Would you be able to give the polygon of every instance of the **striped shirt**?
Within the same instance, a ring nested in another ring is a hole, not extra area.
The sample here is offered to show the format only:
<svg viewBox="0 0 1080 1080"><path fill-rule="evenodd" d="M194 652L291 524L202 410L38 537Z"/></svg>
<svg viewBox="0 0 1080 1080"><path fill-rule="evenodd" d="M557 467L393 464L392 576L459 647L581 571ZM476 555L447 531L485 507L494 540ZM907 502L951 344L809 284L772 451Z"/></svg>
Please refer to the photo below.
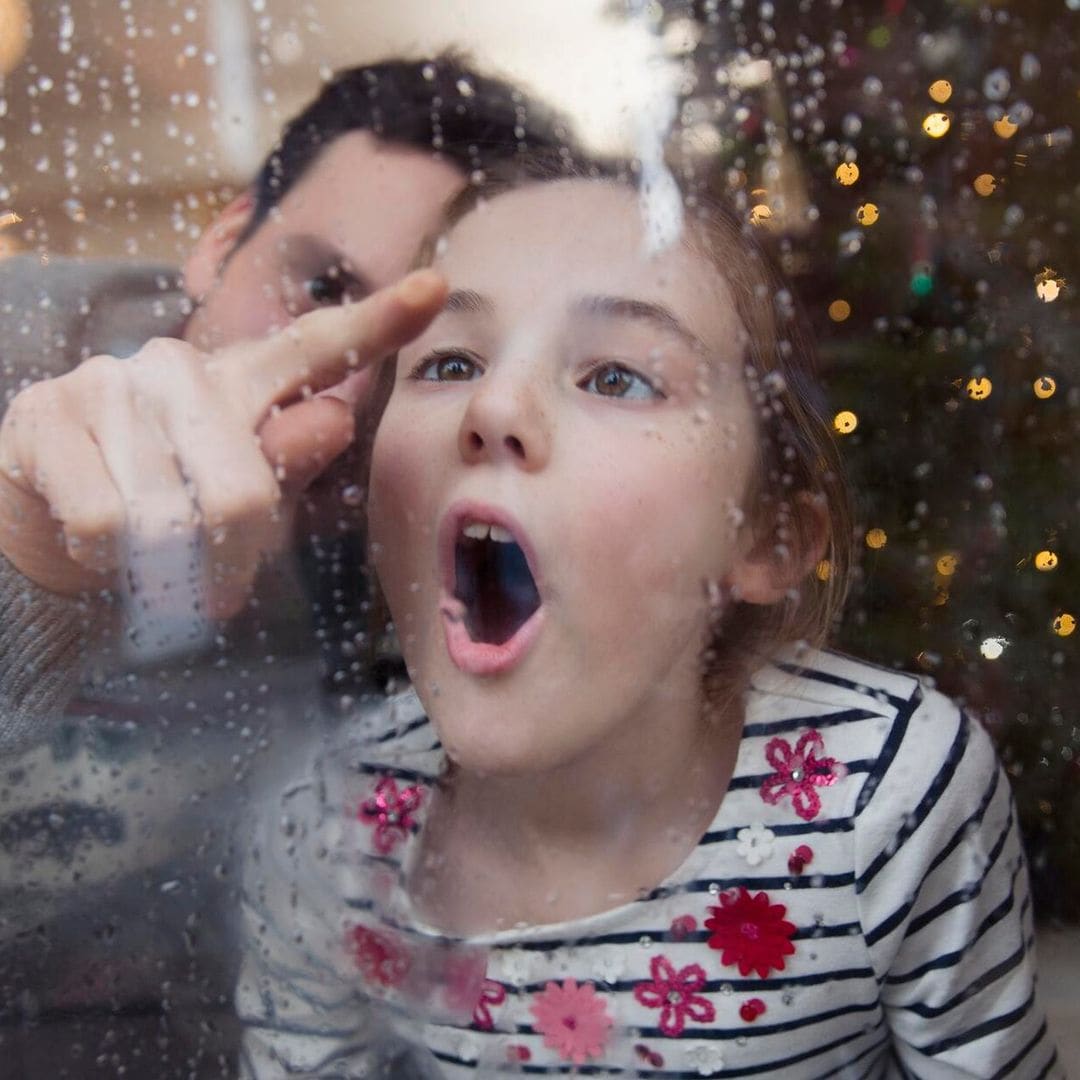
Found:
<svg viewBox="0 0 1080 1080"><path fill-rule="evenodd" d="M569 1073L663 1077L1062 1077L1036 996L1031 903L1011 795L986 733L946 699L911 677L829 653L803 651L796 662L770 663L754 676L735 772L712 825L682 865L646 897L591 917L461 940L444 937L414 919L400 881L423 818L426 791L444 764L437 738L411 691L357 717L346 739L303 769L264 815L246 868L244 905L248 942L236 999L245 1030L241 1072L246 1077L458 1076Z"/></svg>

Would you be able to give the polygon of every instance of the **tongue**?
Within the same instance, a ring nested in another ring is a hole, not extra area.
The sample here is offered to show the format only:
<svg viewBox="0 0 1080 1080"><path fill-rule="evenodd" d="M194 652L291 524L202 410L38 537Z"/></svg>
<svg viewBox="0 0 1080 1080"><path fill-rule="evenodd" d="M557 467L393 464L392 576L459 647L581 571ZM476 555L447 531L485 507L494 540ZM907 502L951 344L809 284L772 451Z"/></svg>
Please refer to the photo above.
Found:
<svg viewBox="0 0 1080 1080"><path fill-rule="evenodd" d="M517 544L488 541L467 541L458 544L456 551L456 595L466 606L466 627L473 641L501 645L510 639L539 606L540 598L522 550Z"/></svg>

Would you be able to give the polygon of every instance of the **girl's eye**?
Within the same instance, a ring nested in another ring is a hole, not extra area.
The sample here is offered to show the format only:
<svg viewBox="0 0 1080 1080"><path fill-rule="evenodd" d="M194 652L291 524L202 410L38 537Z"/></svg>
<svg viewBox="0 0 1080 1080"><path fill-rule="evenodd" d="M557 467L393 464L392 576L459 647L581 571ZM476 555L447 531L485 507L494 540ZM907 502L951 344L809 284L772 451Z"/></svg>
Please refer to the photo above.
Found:
<svg viewBox="0 0 1080 1080"><path fill-rule="evenodd" d="M619 364L609 363L596 368L580 386L587 391L602 396L633 400L648 400L661 399L664 395L645 377Z"/></svg>
<svg viewBox="0 0 1080 1080"><path fill-rule="evenodd" d="M420 380L444 382L468 381L478 377L481 372L479 364L468 356L455 352L428 357L414 370L413 377Z"/></svg>

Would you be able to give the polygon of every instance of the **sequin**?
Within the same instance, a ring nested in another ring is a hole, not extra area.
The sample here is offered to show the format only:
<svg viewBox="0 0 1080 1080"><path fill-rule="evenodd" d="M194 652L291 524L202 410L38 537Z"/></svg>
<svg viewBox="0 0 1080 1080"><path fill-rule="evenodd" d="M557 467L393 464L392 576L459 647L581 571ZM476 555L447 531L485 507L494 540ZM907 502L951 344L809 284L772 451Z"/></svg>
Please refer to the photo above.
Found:
<svg viewBox="0 0 1080 1080"><path fill-rule="evenodd" d="M764 1001L760 998L751 998L742 1004L740 1008L740 1017L747 1022L752 1022L765 1013L767 1009Z"/></svg>
<svg viewBox="0 0 1080 1080"><path fill-rule="evenodd" d="M397 844L406 839L416 822L414 815L423 801L424 789L418 785L398 789L396 782L392 777L383 777L378 783L372 796L360 806L358 817L363 823L373 828L373 846L380 855L389 855Z"/></svg>
<svg viewBox="0 0 1080 1080"><path fill-rule="evenodd" d="M765 756L776 771L762 782L760 793L765 802L774 805L790 795L796 813L805 820L812 820L821 811L821 800L815 788L822 786L831 786L848 774L845 766L832 757L824 757L824 742L819 732L812 730L803 734L793 749L787 740L776 736L766 744Z"/></svg>
<svg viewBox="0 0 1080 1080"><path fill-rule="evenodd" d="M663 1034L673 1037L681 1035L688 1020L707 1024L715 1019L715 1009L709 1001L698 993L706 984L705 970L699 965L691 964L677 970L666 957L659 955L653 957L650 963L651 982L640 982L634 988L634 996L638 1002L648 1008L661 1010L659 1027Z"/></svg>

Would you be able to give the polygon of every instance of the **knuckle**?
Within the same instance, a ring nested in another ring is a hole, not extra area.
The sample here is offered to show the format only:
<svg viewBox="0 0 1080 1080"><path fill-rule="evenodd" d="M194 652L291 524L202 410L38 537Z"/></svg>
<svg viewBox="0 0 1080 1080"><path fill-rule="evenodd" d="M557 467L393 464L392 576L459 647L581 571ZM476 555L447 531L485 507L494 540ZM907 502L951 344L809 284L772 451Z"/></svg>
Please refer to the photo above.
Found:
<svg viewBox="0 0 1080 1080"><path fill-rule="evenodd" d="M228 490L201 499L204 517L211 526L254 523L270 518L280 499L280 491L270 477L253 476L244 480L233 483Z"/></svg>

